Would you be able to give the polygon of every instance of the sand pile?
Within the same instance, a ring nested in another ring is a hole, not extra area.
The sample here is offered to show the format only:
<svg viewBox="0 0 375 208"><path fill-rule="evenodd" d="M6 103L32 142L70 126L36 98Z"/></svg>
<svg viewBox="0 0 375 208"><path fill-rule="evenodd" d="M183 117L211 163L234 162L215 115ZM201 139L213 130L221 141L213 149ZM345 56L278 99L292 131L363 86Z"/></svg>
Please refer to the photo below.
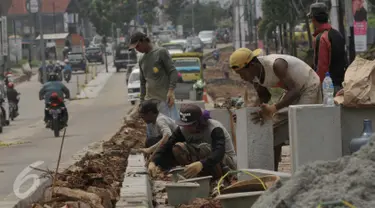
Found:
<svg viewBox="0 0 375 208"><path fill-rule="evenodd" d="M325 162L316 162L305 166L299 169L291 179L283 184L279 183L262 195L252 208L300 208L316 208L319 202L341 200L345 200L359 208L370 208L375 207L375 137L373 136L370 143L352 156L346 156L335 161Z"/></svg>

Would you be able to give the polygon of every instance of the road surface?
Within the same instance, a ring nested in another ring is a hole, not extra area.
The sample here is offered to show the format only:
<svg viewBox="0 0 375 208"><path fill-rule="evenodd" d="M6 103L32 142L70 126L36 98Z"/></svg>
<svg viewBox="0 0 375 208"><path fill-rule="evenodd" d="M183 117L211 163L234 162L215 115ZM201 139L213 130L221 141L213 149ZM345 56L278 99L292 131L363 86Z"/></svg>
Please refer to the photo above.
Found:
<svg viewBox="0 0 375 208"><path fill-rule="evenodd" d="M6 147L0 147L0 205L8 200L15 200L14 195L13 187L16 177L26 168L38 161L43 161L43 164L38 168L49 169L54 169L56 165L61 139L53 137L53 133L50 129L46 129L42 120L44 115L44 103L38 99L38 93L41 85L34 76L31 81L20 84L16 88L21 94L21 99L19 105L20 116L9 126L4 128L4 133L0 135L0 141L7 143L13 143L13 145ZM131 107L127 100L127 90L124 83L125 77L125 73L114 73L109 79L107 83L95 99L74 100L67 103L69 115L69 119L66 138L63 151L62 163L69 161L74 154L83 149L94 142L109 138L115 133L122 124L122 120L125 114ZM72 82L67 84L73 97L78 92L77 83L77 77L80 84L84 84L85 74L72 76ZM21 189L26 190L30 187L32 180L29 180ZM104 65L98 67L99 71L105 71ZM38 172L32 171L31 173L41 174ZM207 50L204 52L209 52L213 50ZM112 67L111 63L108 67ZM91 79L91 75L87 78Z"/></svg>
<svg viewBox="0 0 375 208"><path fill-rule="evenodd" d="M53 131L44 127L43 117L44 103L38 99L38 92L41 86L34 77L30 82L26 82L17 86L17 90L21 91L20 112L20 116L8 127L4 127L4 133L0 135L0 140L7 143L14 142L19 143L6 147L0 147L0 206L3 199L8 198L13 192L13 184L17 176L20 172L31 164L37 161L42 161L45 163L39 167L44 168L54 169L57 160L61 138L53 138ZM125 73L113 73L106 84L97 97L93 99L75 100L68 102L67 106L69 113L69 124L62 157L62 162L67 161L76 153L86 147L91 143L111 137L122 124L122 119L126 112L130 107L126 99L127 90L124 87ZM76 82L67 85L74 92ZM80 80L84 80L83 75L78 75Z"/></svg>

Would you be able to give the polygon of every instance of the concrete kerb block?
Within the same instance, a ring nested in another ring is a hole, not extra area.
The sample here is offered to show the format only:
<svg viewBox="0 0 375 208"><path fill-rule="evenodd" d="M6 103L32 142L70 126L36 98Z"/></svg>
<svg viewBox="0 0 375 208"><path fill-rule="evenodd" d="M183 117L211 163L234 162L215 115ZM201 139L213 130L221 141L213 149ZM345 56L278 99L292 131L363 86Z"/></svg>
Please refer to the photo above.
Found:
<svg viewBox="0 0 375 208"><path fill-rule="evenodd" d="M321 105L295 105L289 107L289 130L291 150L292 172L296 171L298 167L308 163L320 160L326 161L330 160L334 160L342 156L341 122L341 113L340 106L329 107Z"/></svg>
<svg viewBox="0 0 375 208"><path fill-rule="evenodd" d="M258 108L244 108L236 110L237 120L236 132L237 144L237 169L254 169L256 168L270 170L274 170L273 130L273 123L270 119L265 121L264 125L254 124L251 119L252 117L251 113L256 112L260 109Z"/></svg>
<svg viewBox="0 0 375 208"><path fill-rule="evenodd" d="M206 109L210 111L210 117L220 122L224 126L231 136L232 136L231 121L232 118L231 117L227 109ZM235 126L234 125L234 129L233 130L235 134L236 132Z"/></svg>

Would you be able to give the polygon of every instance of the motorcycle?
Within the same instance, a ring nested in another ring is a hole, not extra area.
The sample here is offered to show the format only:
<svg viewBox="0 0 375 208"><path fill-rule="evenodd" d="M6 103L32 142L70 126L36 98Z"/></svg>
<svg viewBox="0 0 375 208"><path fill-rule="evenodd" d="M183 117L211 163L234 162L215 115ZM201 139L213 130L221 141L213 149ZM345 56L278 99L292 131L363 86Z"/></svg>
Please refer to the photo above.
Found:
<svg viewBox="0 0 375 208"><path fill-rule="evenodd" d="M53 132L55 137L59 137L60 133L60 130L64 128L65 127L62 114L63 110L67 110L63 107L61 107L61 103L59 103L56 101L52 102L51 102L49 106L46 110L47 110L50 116L51 120L47 121L49 122L48 125Z"/></svg>
<svg viewBox="0 0 375 208"><path fill-rule="evenodd" d="M9 101L9 116L12 121L19 115L17 108L17 104L11 101ZM20 93L18 93L17 99L19 100Z"/></svg>
<svg viewBox="0 0 375 208"><path fill-rule="evenodd" d="M6 111L3 106L3 104L4 100L2 99L0 99L0 123L2 124L0 124L3 128L3 126L8 126L10 124L9 121L6 120Z"/></svg>
<svg viewBox="0 0 375 208"><path fill-rule="evenodd" d="M69 82L71 78L71 71L67 70L64 70L64 74L63 72L64 76L64 78L67 83L69 83Z"/></svg>

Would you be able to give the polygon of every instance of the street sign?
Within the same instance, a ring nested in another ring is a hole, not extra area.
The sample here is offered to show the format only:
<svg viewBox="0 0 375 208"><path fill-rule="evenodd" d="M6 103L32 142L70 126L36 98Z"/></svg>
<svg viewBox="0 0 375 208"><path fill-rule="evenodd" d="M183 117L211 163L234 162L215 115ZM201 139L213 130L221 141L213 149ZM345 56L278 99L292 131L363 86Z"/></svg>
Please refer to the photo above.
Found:
<svg viewBox="0 0 375 208"><path fill-rule="evenodd" d="M1 31L2 37L1 44L2 46L1 51L3 56L8 56L8 41L7 24L7 18L8 17L4 16L2 17L1 18Z"/></svg>
<svg viewBox="0 0 375 208"><path fill-rule="evenodd" d="M28 12L34 14L39 12L40 8L40 4L39 0L27 0L26 3L26 8Z"/></svg>

